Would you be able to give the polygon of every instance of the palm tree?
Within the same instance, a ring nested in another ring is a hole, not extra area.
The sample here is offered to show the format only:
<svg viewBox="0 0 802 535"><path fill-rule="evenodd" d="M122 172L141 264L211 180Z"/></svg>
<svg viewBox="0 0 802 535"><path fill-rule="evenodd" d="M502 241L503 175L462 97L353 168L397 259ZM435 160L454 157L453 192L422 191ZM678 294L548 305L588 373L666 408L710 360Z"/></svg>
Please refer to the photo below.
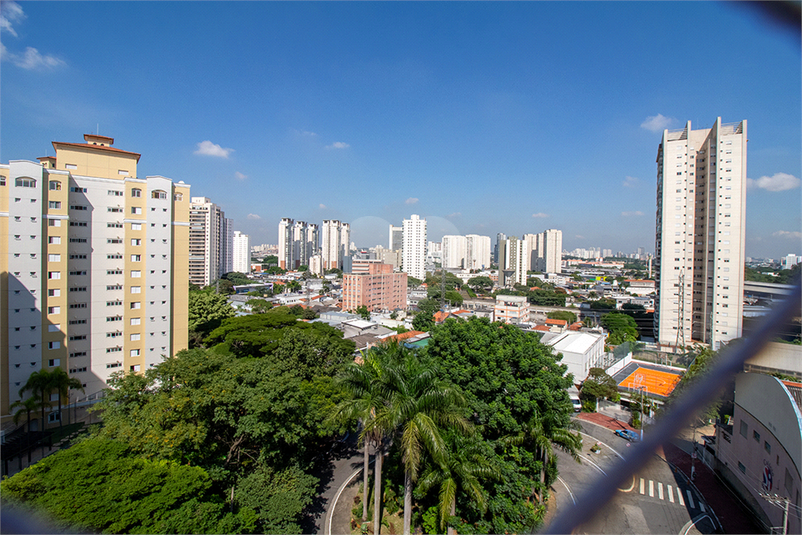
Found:
<svg viewBox="0 0 802 535"><path fill-rule="evenodd" d="M19 400L11 404L9 408L12 410L19 407L19 410L16 411L13 416L13 421L15 425L18 425L23 413L27 413L27 421L26 436L28 447L30 444L30 431L31 412L40 409L41 401L35 397L30 397L24 400ZM30 447L28 449L28 462L30 465L31 459L31 452Z"/></svg>
<svg viewBox="0 0 802 535"><path fill-rule="evenodd" d="M377 412L376 416L368 426L369 431L375 429L385 432L397 431L400 435L400 444L404 466L404 535L409 535L411 526L411 507L413 484L417 478L424 453L428 453L437 464L446 465L447 449L439 429L453 428L463 431L470 430L470 424L461 414L460 409L465 403L463 396L451 386L438 379L437 370L431 363L421 361L414 352L399 343L384 347L398 359L386 365L384 375L381 379L382 394L386 401Z"/></svg>
<svg viewBox="0 0 802 535"><path fill-rule="evenodd" d="M46 400L46 396L52 391L51 380L51 373L46 370L39 370L31 374L28 379L19 392L19 397L23 398L25 391L31 391L32 395L41 397L41 402L40 406L42 413L42 421L41 430L45 431L45 407L51 407L50 403Z"/></svg>
<svg viewBox="0 0 802 535"><path fill-rule="evenodd" d="M453 433L447 434L448 452L445 465L433 464L423 474L418 485L418 489L425 494L435 487L439 488L439 517L441 530L447 529L448 535L454 535L454 528L448 525L449 520L456 515L456 495L460 488L473 499L477 506L483 513L486 509L486 501L480 479L498 479L500 475L497 467L488 462L478 443L474 437L463 437Z"/></svg>
<svg viewBox="0 0 802 535"><path fill-rule="evenodd" d="M336 378L337 385L346 393L347 398L336 406L330 418L335 422L346 423L358 418L362 423L362 431L360 437L364 445L363 474L363 509L362 520L367 522L368 502L369 446L373 445L375 452L374 479L374 534L379 534L381 510L381 478L383 447L387 432L372 425L378 410L386 403L382 395L381 380L385 373L385 367L394 360L383 344L362 354L362 363L350 363Z"/></svg>
<svg viewBox="0 0 802 535"><path fill-rule="evenodd" d="M529 446L534 448L535 458L541 460L539 501L543 502L547 468L553 457L553 444L563 451L569 454L576 462L580 462L580 452L582 440L580 434L573 434L568 428L557 425L552 417L540 417L536 411L531 418L523 425L523 430L516 435L503 437L500 441L504 444ZM576 423L572 423L567 427L575 427Z"/></svg>
<svg viewBox="0 0 802 535"><path fill-rule="evenodd" d="M77 378L71 377L61 368L55 368L50 375L51 388L58 391L59 426L62 427L63 423L63 419L61 418L62 396L69 397L69 389L78 389L84 391L82 384Z"/></svg>

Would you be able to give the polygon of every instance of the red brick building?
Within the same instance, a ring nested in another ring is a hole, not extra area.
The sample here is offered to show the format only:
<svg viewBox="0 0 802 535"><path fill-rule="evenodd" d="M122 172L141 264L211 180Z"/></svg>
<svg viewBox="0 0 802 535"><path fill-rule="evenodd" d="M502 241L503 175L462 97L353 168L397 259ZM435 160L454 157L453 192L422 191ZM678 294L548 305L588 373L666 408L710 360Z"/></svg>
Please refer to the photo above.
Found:
<svg viewBox="0 0 802 535"><path fill-rule="evenodd" d="M342 309L346 311L354 310L363 305L370 311L406 309L407 303L407 273L394 273L392 264L374 263L369 263L367 273L349 273L343 275Z"/></svg>

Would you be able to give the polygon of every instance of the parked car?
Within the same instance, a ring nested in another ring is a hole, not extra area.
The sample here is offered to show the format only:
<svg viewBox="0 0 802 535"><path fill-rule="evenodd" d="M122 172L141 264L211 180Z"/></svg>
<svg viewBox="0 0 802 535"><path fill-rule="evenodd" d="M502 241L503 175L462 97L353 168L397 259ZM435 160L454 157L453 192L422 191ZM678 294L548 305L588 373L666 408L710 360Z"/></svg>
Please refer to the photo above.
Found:
<svg viewBox="0 0 802 535"><path fill-rule="evenodd" d="M635 442L640 441L640 436L637 432L630 430L624 429L620 429L615 431L616 435L626 440L631 442Z"/></svg>

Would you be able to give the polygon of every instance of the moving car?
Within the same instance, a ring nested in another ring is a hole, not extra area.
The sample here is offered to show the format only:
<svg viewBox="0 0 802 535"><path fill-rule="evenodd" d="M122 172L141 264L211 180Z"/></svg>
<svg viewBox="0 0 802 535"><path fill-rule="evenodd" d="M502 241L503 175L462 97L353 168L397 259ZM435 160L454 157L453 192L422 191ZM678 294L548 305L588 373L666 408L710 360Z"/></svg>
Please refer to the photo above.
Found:
<svg viewBox="0 0 802 535"><path fill-rule="evenodd" d="M624 429L620 429L615 431L616 435L626 440L631 442L635 442L640 441L640 436L637 432L630 430Z"/></svg>

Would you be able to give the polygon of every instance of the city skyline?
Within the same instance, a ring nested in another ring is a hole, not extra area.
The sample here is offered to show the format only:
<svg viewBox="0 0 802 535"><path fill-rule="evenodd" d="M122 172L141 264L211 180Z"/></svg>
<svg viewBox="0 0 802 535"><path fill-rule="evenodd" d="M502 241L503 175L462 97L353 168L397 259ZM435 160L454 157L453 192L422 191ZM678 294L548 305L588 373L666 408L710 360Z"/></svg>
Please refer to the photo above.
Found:
<svg viewBox="0 0 802 535"><path fill-rule="evenodd" d="M654 249L657 145L665 129L681 129L687 120L702 127L719 115L725 123L747 118L750 125L745 255L776 258L800 249L800 66L797 40L743 6L706 3L277 4L273 3L3 3L1 162L54 154L48 141L77 138L93 131L116 138L116 147L134 147L143 154L139 175L158 174L192 185L191 195L212 198L254 243L278 243L277 223L283 216L306 221L350 221L352 240L362 247L387 243L387 229L415 212L427 220L429 239L436 242L444 235L520 235L562 228L565 249L601 247L617 250ZM689 21L709 29L688 42L678 39L674 30ZM68 35L90 35L92 52ZM61 28L38 22L59 19Z"/></svg>

